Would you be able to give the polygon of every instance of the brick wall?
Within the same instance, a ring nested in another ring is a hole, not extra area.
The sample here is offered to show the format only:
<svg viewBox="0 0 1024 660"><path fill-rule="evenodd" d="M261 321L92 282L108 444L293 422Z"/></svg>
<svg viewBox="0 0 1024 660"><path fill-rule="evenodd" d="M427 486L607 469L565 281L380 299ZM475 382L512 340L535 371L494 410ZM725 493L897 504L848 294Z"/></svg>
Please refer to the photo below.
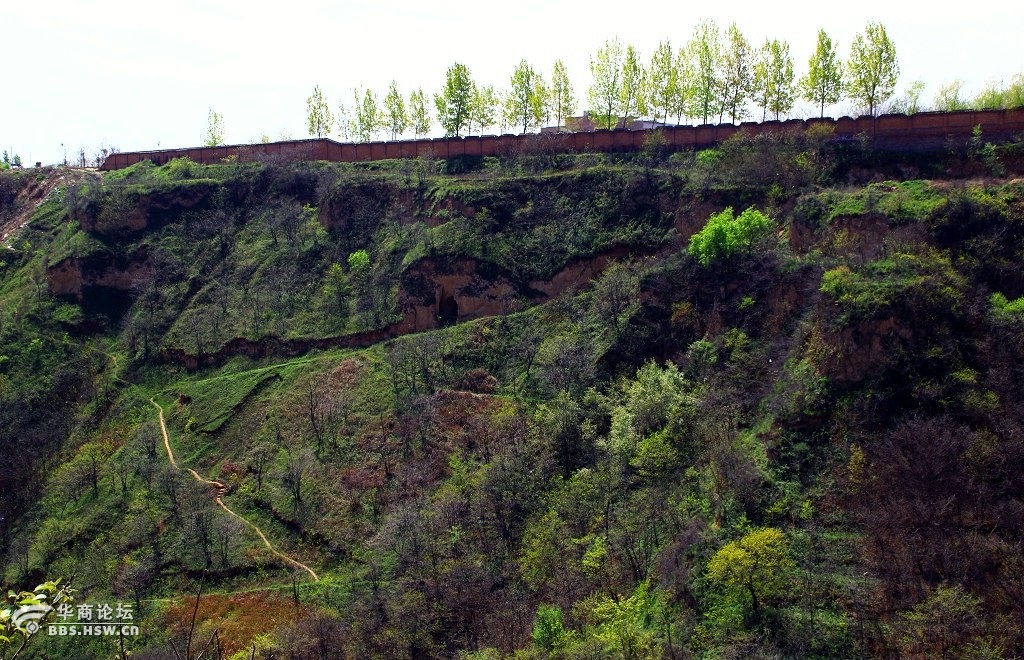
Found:
<svg viewBox="0 0 1024 660"><path fill-rule="evenodd" d="M942 150L950 144L965 144L976 126L980 125L985 141L1002 142L1024 134L1024 109L994 110L943 113L933 112L910 115L886 115L875 117L773 121L754 123L667 127L661 128L669 147L678 151L711 147L740 131L751 135L801 130L817 125L830 125L837 139L850 139L863 133L878 149L919 151ZM279 163L313 160L352 162L398 158L427 157L445 159L461 155L488 156L527 152L537 147L538 134L408 140L353 144L324 139L300 140L261 144L116 153L107 157L100 170L117 170L147 159L158 165L180 157L187 157L198 163L213 164L236 158L240 162L268 162ZM609 152L635 151L641 148L648 131L597 130L566 134L547 134L545 147L568 152L604 151Z"/></svg>

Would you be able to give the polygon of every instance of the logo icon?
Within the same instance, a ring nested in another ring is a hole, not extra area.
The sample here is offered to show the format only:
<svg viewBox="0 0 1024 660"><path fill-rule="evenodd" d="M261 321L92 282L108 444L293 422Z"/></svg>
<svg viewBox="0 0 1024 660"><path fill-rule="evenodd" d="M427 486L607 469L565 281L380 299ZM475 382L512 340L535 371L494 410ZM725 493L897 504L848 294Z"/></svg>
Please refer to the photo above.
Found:
<svg viewBox="0 0 1024 660"><path fill-rule="evenodd" d="M41 604L37 605L27 605L19 608L12 612L11 621L17 629L21 630L30 634L35 634L39 629L39 621L43 619L53 608L47 604Z"/></svg>

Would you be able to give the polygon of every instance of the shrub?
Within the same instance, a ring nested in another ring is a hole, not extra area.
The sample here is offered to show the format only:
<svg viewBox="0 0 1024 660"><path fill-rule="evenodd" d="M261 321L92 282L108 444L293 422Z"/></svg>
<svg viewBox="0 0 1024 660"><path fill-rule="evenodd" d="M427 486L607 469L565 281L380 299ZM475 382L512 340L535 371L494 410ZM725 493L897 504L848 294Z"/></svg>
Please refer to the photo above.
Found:
<svg viewBox="0 0 1024 660"><path fill-rule="evenodd" d="M930 310L956 311L962 302L965 285L963 279L955 270L946 255L935 251L929 251L923 254L895 253L885 258L872 261L855 271L844 265L824 272L819 290L835 300L843 311L840 321L871 317L891 310L899 304L923 314Z"/></svg>
<svg viewBox="0 0 1024 660"><path fill-rule="evenodd" d="M757 242L767 236L775 225L769 217L752 207L745 210L735 218L732 207L728 207L721 212L712 215L703 229L690 238L689 252L703 267L727 259L742 251L749 254Z"/></svg>
<svg viewBox="0 0 1024 660"><path fill-rule="evenodd" d="M538 608L534 622L532 637L537 646L549 652L553 651L561 639L565 636L566 632L564 627L562 610L558 607L553 605L541 604Z"/></svg>
<svg viewBox="0 0 1024 660"><path fill-rule="evenodd" d="M350 271L357 277L365 273L370 268L370 258L368 253L364 250L357 250L348 256L347 261Z"/></svg>
<svg viewBox="0 0 1024 660"><path fill-rule="evenodd" d="M1024 320L1024 296L1011 301L1002 293L996 292L991 295L990 300L993 315L997 320L1010 321L1017 321Z"/></svg>
<svg viewBox="0 0 1024 660"><path fill-rule="evenodd" d="M794 567L785 533L775 528L764 528L750 532L737 541L729 542L715 553L708 563L707 572L710 582L730 592L740 601L749 598L748 604L756 613L766 601L785 595L788 571Z"/></svg>

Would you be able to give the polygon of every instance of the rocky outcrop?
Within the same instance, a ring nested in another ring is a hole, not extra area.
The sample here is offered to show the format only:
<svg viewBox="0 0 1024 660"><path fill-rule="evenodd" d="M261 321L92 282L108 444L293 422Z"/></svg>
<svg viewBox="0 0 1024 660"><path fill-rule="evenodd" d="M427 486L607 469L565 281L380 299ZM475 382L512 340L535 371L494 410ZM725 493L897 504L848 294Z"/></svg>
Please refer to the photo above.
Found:
<svg viewBox="0 0 1024 660"><path fill-rule="evenodd" d="M419 260L403 274L399 305L416 330L425 329L481 317L506 314L522 307L521 301L531 293L518 288L508 273L490 264L482 264L473 259L466 258L450 261L429 259Z"/></svg>
<svg viewBox="0 0 1024 660"><path fill-rule="evenodd" d="M865 319L854 325L845 327L837 332L826 331L825 345L832 347L832 353L826 359L824 365L826 375L834 382L846 385L855 384L882 372L893 355L897 354L895 344L912 339L913 332L893 316L879 319Z"/></svg>
<svg viewBox="0 0 1024 660"><path fill-rule="evenodd" d="M399 201L396 189L389 182L380 180L368 180L356 182L349 182L330 191L321 199L318 209L318 218L322 226L328 230L337 229L349 232L367 231L377 227Z"/></svg>
<svg viewBox="0 0 1024 660"><path fill-rule="evenodd" d="M531 282L529 286L517 285L509 273L494 265L466 258L453 261L422 259L406 270L402 280L399 295L399 309L403 315L402 320L384 327L353 334L319 338L283 339L275 336L258 339L234 338L210 354L194 355L177 348L164 348L161 353L162 359L192 369L219 364L232 357L241 356L257 359L272 357L294 357L312 350L335 348L362 348L396 337L482 317L508 314L532 304L553 298L569 290L586 285L617 257L629 253L626 247L611 252L571 263L549 280Z"/></svg>
<svg viewBox="0 0 1024 660"><path fill-rule="evenodd" d="M221 184L214 180L178 181L172 187L141 192L129 186L119 187L115 185L105 188L100 204L76 209L75 216L84 231L97 235L117 235L155 229L167 223L172 217L206 203Z"/></svg>
<svg viewBox="0 0 1024 660"><path fill-rule="evenodd" d="M50 294L60 296L72 296L81 301L89 288L98 287L123 291L129 291L138 283L151 277L153 266L149 258L148 250L144 246L127 257L120 257L108 252L99 252L83 257L69 257L60 261L47 269L47 276Z"/></svg>

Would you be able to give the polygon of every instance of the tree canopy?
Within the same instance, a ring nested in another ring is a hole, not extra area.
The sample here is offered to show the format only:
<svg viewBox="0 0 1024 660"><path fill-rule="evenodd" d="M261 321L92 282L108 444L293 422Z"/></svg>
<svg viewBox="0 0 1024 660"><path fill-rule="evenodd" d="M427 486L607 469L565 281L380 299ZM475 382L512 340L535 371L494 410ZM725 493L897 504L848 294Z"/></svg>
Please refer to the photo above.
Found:
<svg viewBox="0 0 1024 660"><path fill-rule="evenodd" d="M324 137L330 133L334 120L334 118L319 86L317 84L307 101L307 124L310 135L320 138Z"/></svg>
<svg viewBox="0 0 1024 660"><path fill-rule="evenodd" d="M899 72L899 67L894 44L888 37L885 27L879 23L869 22L863 33L859 33L854 37L849 58L847 62L847 93L852 100L860 102L870 115L874 115L881 105L893 95Z"/></svg>
<svg viewBox="0 0 1024 660"><path fill-rule="evenodd" d="M597 116L605 128L610 129L615 125L623 92L623 48L621 42L616 38L607 42L590 61L590 70L594 80L588 90L588 101L591 107L591 112Z"/></svg>
<svg viewBox="0 0 1024 660"><path fill-rule="evenodd" d="M816 48L809 61L807 74L800 81L800 86L803 98L819 105L820 109L820 116L824 117L824 106L836 103L842 98L843 84L842 65L838 57L834 43L824 30L819 30Z"/></svg>
<svg viewBox="0 0 1024 660"><path fill-rule="evenodd" d="M447 70L445 86L440 94L435 94L434 99L439 121L447 136L461 136L463 129L468 127L471 115L472 104L475 85L471 77L469 69L461 63L456 63Z"/></svg>

